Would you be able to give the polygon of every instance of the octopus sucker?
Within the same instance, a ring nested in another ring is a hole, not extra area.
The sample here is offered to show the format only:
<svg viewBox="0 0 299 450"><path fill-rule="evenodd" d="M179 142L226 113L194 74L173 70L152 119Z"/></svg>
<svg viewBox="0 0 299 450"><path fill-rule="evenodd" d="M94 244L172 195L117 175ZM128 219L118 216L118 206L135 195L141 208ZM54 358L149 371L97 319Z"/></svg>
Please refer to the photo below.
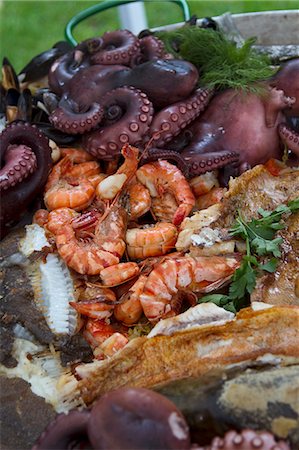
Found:
<svg viewBox="0 0 299 450"><path fill-rule="evenodd" d="M5 192L5 202L1 203L0 232L3 236L8 232L10 224L20 219L20 218L30 204L42 190L46 182L52 164L51 153L51 149L47 138L36 126L26 122L13 122L4 129L1 134L1 162L8 160L1 169L1 178L4 184L1 188L1 192Z"/></svg>
<svg viewBox="0 0 299 450"><path fill-rule="evenodd" d="M154 145L158 147L165 147L166 143L168 142L176 136L193 121L198 117L208 104L213 94L213 91L208 89L197 89L191 96L184 100L170 105L170 106L164 108L156 114L151 124L148 134L150 136L154 136Z"/></svg>
<svg viewBox="0 0 299 450"><path fill-rule="evenodd" d="M135 145L142 140L142 138L147 132L153 117L153 107L147 96L138 89L129 86L125 86L111 91L104 96L101 103L104 111L104 123L96 130L86 134L83 137L83 148L96 157L106 160L111 160L120 155L121 149L125 143L129 143Z"/></svg>
<svg viewBox="0 0 299 450"><path fill-rule="evenodd" d="M56 109L52 113L49 117L50 121L54 127L68 134L82 134L91 130L97 126L101 122L103 115L103 111L101 107L97 102L93 103L88 107L86 111L77 111L76 104L73 102L69 102L72 104L67 107L65 107L63 103Z"/></svg>
<svg viewBox="0 0 299 450"><path fill-rule="evenodd" d="M14 186L22 181L36 170L37 166L37 162L35 154L31 150L28 146L24 145L9 145L6 152L4 156L4 166L0 171L0 190L7 190L10 186Z"/></svg>
<svg viewBox="0 0 299 450"><path fill-rule="evenodd" d="M278 130L280 136L283 142L287 145L288 149L292 150L299 158L299 133L294 130L293 130L287 125L283 123L279 125Z"/></svg>
<svg viewBox="0 0 299 450"><path fill-rule="evenodd" d="M133 55L138 52L139 46L140 46L138 38L134 34L128 30L122 30L121 32L117 31L109 31L103 34L99 47L95 53L91 56L91 60L93 64L119 64L130 65L131 60Z"/></svg>

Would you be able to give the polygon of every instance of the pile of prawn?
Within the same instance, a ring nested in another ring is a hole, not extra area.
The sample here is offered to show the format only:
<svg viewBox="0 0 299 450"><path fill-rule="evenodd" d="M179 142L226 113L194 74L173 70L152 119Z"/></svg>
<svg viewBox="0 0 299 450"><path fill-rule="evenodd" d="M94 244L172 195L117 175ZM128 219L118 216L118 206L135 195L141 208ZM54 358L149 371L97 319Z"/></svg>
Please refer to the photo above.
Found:
<svg viewBox="0 0 299 450"><path fill-rule="evenodd" d="M122 164L108 163L104 170L99 161L95 161L91 155L79 148L60 148L60 158L49 175L44 194L45 209L39 209L32 220L43 228L54 253L58 254L70 269L75 282L77 301L69 303L79 313L82 334L91 346L95 358L101 359L111 356L126 345L130 337L130 332L138 324L151 325L162 319L177 315L184 309L197 303L198 298L228 283L240 263L239 255L191 257L187 252L178 252L175 247L181 224L186 217L196 210L203 209L220 200L225 191L217 185L217 172L210 172L188 181L177 167L164 160L155 161L139 167L139 150L127 144L122 149Z"/></svg>

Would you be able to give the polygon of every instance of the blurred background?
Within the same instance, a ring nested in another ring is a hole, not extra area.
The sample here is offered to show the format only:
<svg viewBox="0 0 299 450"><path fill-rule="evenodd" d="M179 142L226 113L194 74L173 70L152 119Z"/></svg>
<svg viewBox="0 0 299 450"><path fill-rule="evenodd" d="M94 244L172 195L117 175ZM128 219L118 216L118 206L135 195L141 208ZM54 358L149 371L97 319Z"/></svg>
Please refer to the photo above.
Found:
<svg viewBox="0 0 299 450"><path fill-rule="evenodd" d="M64 39L64 30L67 23L74 15L87 8L102 2L99 1L58 1L52 0L26 1L0 0L0 53L1 59L6 56L18 72L36 55L51 47L57 42ZM280 0L272 1L264 0L250 1L252 0L212 1L188 0L191 15L199 17L211 17L223 14L224 12L239 13L258 11L296 9L298 8L298 0ZM78 42L89 37L98 36L109 30L120 28L120 22L117 8L113 8L91 17L78 25L74 31L74 36ZM182 11L179 6L172 2L151 0L144 3L149 28L156 27L183 21Z"/></svg>

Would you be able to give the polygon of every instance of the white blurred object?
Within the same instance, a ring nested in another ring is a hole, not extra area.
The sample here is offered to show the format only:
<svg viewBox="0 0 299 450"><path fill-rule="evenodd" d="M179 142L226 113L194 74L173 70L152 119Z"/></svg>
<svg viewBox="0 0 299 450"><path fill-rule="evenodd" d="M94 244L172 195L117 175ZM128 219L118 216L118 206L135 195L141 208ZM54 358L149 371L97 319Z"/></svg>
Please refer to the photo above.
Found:
<svg viewBox="0 0 299 450"><path fill-rule="evenodd" d="M126 29L137 35L140 31L148 28L147 19L145 10L143 2L132 2L134 3L129 3L118 7L118 11L122 29Z"/></svg>

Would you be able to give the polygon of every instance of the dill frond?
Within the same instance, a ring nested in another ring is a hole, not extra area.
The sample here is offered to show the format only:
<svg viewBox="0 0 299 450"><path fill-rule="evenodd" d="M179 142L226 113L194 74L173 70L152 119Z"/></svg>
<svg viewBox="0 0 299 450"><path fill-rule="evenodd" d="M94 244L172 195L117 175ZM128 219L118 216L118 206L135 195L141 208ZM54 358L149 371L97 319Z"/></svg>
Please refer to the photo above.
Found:
<svg viewBox="0 0 299 450"><path fill-rule="evenodd" d="M247 91L258 93L261 91L261 87L253 84L265 80L274 75L274 70L270 65L270 59L265 55L257 53L252 47L255 41L254 38L247 39L242 47L238 47L221 33L210 29L203 29L196 26L183 26L182 28L172 31L163 31L156 34L164 42L166 49L176 57L182 58L194 64L199 71L200 75L199 85L219 89L230 88L241 89Z"/></svg>

